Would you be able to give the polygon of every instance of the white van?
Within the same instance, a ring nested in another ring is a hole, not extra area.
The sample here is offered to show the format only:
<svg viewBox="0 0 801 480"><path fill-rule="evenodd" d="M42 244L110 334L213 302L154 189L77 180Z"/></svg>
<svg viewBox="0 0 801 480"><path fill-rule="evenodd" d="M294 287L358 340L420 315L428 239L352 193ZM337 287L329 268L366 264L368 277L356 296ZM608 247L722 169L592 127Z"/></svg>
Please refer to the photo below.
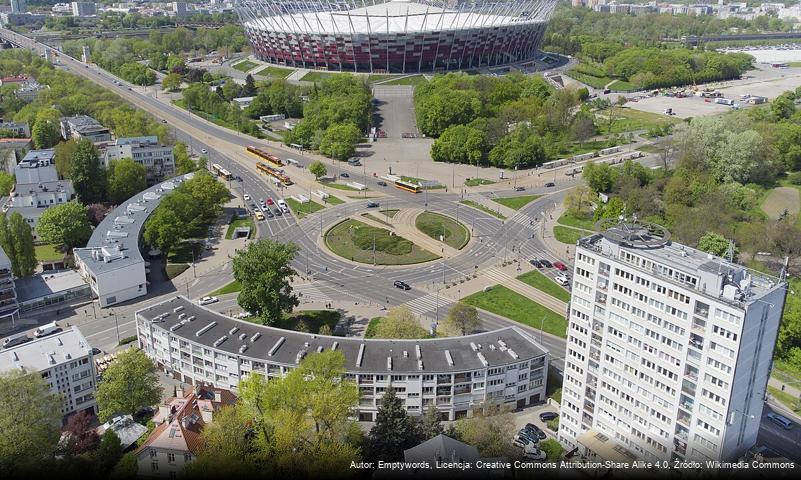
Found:
<svg viewBox="0 0 801 480"><path fill-rule="evenodd" d="M788 419L784 416L773 413L768 413L767 418L775 424L787 430L792 430L793 422Z"/></svg>
<svg viewBox="0 0 801 480"><path fill-rule="evenodd" d="M283 199L280 199L276 202L282 212L286 213L290 213L290 211L287 204L286 203Z"/></svg>
<svg viewBox="0 0 801 480"><path fill-rule="evenodd" d="M35 329L34 334L34 338L41 338L56 332L60 328L54 320L53 322L43 325Z"/></svg>
<svg viewBox="0 0 801 480"><path fill-rule="evenodd" d="M4 339L2 344L2 348L10 348L27 342L32 339L26 335L28 334L24 333L19 333L8 337Z"/></svg>
<svg viewBox="0 0 801 480"><path fill-rule="evenodd" d="M559 285L566 286L570 284L569 280L566 276L562 275L556 275L554 279Z"/></svg>

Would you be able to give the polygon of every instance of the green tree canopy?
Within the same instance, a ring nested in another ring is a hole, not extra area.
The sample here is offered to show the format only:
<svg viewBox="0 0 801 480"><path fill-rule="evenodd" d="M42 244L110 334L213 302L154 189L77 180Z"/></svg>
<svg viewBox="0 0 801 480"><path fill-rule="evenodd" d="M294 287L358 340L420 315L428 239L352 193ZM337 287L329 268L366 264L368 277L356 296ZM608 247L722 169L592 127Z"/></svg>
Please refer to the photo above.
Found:
<svg viewBox="0 0 801 480"><path fill-rule="evenodd" d="M161 399L161 388L155 366L145 353L137 349L130 348L119 353L117 357L104 372L103 381L98 384L96 395L99 411L98 417L104 421L119 413L132 415L142 407L156 405Z"/></svg>
<svg viewBox="0 0 801 480"><path fill-rule="evenodd" d="M428 332L424 329L412 311L406 306L398 306L389 310L385 318L382 319L375 331L375 338L413 339L424 338L428 336Z"/></svg>
<svg viewBox="0 0 801 480"><path fill-rule="evenodd" d="M86 206L74 200L64 204L60 204L46 209L42 213L37 224L37 232L42 241L59 245L63 245L68 249L84 245L91 235L91 228L89 224Z"/></svg>
<svg viewBox="0 0 801 480"><path fill-rule="evenodd" d="M0 172L0 196L8 196L11 190L15 184L15 177L4 172Z"/></svg>
<svg viewBox="0 0 801 480"><path fill-rule="evenodd" d="M319 148L320 152L332 158L339 160L346 160L355 153L356 146L360 141L362 137L362 133L356 125L351 123L344 123L340 124L333 124L325 130L320 141Z"/></svg>
<svg viewBox="0 0 801 480"><path fill-rule="evenodd" d="M146 168L142 165L129 158L125 158L118 160L112 160L109 165L107 172L107 181L108 199L115 204L120 204L145 189L147 185L146 180Z"/></svg>
<svg viewBox="0 0 801 480"><path fill-rule="evenodd" d="M443 323L447 330L453 332L457 332L461 335L467 335L480 327L481 322L478 316L478 312L476 308L462 302L457 302L450 309Z"/></svg>
<svg viewBox="0 0 801 480"><path fill-rule="evenodd" d="M264 239L257 242L251 243L246 249L241 251L234 257L233 266L234 278L241 284L241 290L238 296L238 304L247 311L259 316L264 323L270 325L277 323L282 317L284 313L289 311L299 303L296 295L292 293L291 279L294 274L291 263L298 251L298 247L290 243L281 243L268 239Z"/></svg>
<svg viewBox="0 0 801 480"><path fill-rule="evenodd" d="M96 147L87 139L83 139L78 142L72 157L69 177L72 181L77 196L80 201L85 204L95 203L104 200L106 187L105 186L105 180L106 176L100 164Z"/></svg>
<svg viewBox="0 0 801 480"><path fill-rule="evenodd" d="M315 179L318 179L323 176L327 175L327 170L326 165L319 161L313 161L309 166L309 172L315 176Z"/></svg>
<svg viewBox="0 0 801 480"><path fill-rule="evenodd" d="M179 90L181 85L182 81L180 74L176 73L171 73L162 78L162 88L167 91L174 92Z"/></svg>
<svg viewBox="0 0 801 480"><path fill-rule="evenodd" d="M396 394L391 384L386 390L379 404L375 424L369 432L370 458L378 460L391 461L402 461L404 451L420 443L422 436L418 422L407 414L401 400Z"/></svg>
<svg viewBox="0 0 801 480"><path fill-rule="evenodd" d="M445 129L437 140L436 139L431 148L431 156L434 161L474 164L478 164L485 155L487 150L487 142L484 132L476 128L465 125L452 125Z"/></svg>

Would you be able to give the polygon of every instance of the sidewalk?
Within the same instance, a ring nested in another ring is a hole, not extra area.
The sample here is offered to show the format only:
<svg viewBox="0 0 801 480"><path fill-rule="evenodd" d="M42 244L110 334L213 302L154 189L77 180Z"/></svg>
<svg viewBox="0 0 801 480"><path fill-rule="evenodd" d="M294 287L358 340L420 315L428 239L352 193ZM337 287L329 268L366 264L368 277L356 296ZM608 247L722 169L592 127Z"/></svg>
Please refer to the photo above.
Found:
<svg viewBox="0 0 801 480"><path fill-rule="evenodd" d="M554 237L553 230L554 226L559 225L557 220L566 210L563 204L557 203L550 213L546 215L542 222L540 239L548 251L554 256L558 258L565 258L569 261L574 260L576 246L567 244L560 242Z"/></svg>

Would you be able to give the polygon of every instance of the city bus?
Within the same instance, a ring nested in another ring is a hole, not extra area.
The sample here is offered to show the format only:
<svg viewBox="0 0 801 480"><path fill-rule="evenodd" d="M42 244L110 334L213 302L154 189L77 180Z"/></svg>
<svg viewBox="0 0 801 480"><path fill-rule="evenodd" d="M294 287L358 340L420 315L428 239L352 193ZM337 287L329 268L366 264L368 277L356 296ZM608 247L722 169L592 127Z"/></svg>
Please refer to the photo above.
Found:
<svg viewBox="0 0 801 480"><path fill-rule="evenodd" d="M412 193L419 193L422 191L422 187L418 184L402 180L402 177L396 176L398 175L389 174L381 177L381 179L385 180L392 183L395 187Z"/></svg>
<svg viewBox="0 0 801 480"><path fill-rule="evenodd" d="M274 168L266 164L261 162L257 162L257 168L259 172L264 173L271 176L277 180L285 186L289 186L293 184L290 178L281 171Z"/></svg>
<svg viewBox="0 0 801 480"><path fill-rule="evenodd" d="M283 162L276 156L256 147L252 146L249 146L245 148L248 152L260 159L264 160L273 166L280 167L284 166Z"/></svg>
<svg viewBox="0 0 801 480"><path fill-rule="evenodd" d="M216 175L225 179L226 180L231 180L233 177L231 173L219 164L216 163L211 165L212 172Z"/></svg>

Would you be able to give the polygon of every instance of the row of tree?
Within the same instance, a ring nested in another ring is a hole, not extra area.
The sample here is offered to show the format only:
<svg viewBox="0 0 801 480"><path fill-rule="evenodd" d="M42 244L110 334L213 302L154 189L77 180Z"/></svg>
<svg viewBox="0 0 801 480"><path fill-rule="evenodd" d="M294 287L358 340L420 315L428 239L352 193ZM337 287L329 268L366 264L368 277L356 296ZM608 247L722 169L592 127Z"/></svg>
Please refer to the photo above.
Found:
<svg viewBox="0 0 801 480"><path fill-rule="evenodd" d="M0 213L0 246L11 262L12 268L12 274L16 277L21 277L28 276L34 273L37 263L32 230L30 226L25 220L20 213L14 212L9 216L5 213Z"/></svg>
<svg viewBox="0 0 801 480"><path fill-rule="evenodd" d="M365 337L370 338L399 339L415 339L426 338L430 336L428 331L422 327L418 318L407 306L398 306L389 310L385 317L380 317L374 320L368 327ZM450 309L443 320L439 332L448 335L457 336L470 334L480 328L481 324L476 308L461 302L457 302Z"/></svg>

